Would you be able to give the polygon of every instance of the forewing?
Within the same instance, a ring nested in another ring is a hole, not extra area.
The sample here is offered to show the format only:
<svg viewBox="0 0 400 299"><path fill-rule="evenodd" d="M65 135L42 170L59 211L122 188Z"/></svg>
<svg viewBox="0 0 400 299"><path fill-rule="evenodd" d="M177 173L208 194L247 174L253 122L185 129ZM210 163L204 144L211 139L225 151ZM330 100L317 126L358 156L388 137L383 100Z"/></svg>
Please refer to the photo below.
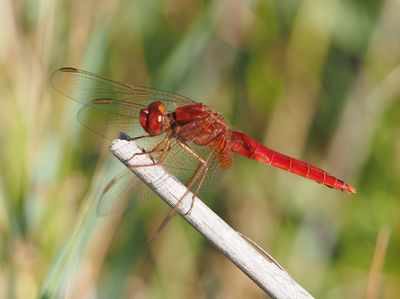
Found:
<svg viewBox="0 0 400 299"><path fill-rule="evenodd" d="M132 137L146 136L146 134L139 124L138 118L140 109L147 106L154 101L162 101L166 107L168 112L173 112L178 106L194 103L191 99L172 93L160 90L124 84L81 70L73 68L62 68L53 73L52 84L55 89L64 95L84 105L77 115L81 124L103 137L111 140L117 138L122 131ZM171 148L165 156L162 152L156 152L150 153L156 163L159 157L164 157L162 163L166 169L187 185L192 182L191 192L195 190L202 181L203 190L219 176L220 168L215 150L202 146L190 145L194 152L207 162L206 166L201 164L196 156L183 149L175 140L171 140ZM112 183L109 189L103 194L98 206L99 214L106 214L122 210L132 202L129 198L135 198L134 203L142 199L145 192L139 191L147 188L134 176L132 180L123 178ZM135 141L146 151L151 151L165 138L165 134L157 136L142 138ZM203 183L203 178L205 167L209 169Z"/></svg>
<svg viewBox="0 0 400 299"><path fill-rule="evenodd" d="M51 79L53 87L62 94L84 105L84 106L78 114L78 119L81 124L103 137L111 140L117 138L120 132L128 133L132 137L142 136L144 133L138 121L140 110L155 101L162 101L166 107L168 113L173 111L179 106L194 102L186 97L164 91L148 88L135 86L117 82L110 79L107 79L92 73L73 68L63 68L54 72Z"/></svg>
<svg viewBox="0 0 400 299"><path fill-rule="evenodd" d="M111 140L118 138L120 132L128 133L129 136L134 137L141 135L145 135L145 132L140 125L138 118L138 111L130 106L118 102L105 99L95 100L85 105L77 114L77 118L80 123L97 134Z"/></svg>
<svg viewBox="0 0 400 299"><path fill-rule="evenodd" d="M87 104L97 99L107 99L135 107L136 109L145 106L154 101L162 101L167 107L167 111L173 111L176 107L195 102L190 99L180 95L160 90L149 88L130 85L114 81L89 72L73 68L61 68L53 73L51 80L53 87L62 94L82 104Z"/></svg>

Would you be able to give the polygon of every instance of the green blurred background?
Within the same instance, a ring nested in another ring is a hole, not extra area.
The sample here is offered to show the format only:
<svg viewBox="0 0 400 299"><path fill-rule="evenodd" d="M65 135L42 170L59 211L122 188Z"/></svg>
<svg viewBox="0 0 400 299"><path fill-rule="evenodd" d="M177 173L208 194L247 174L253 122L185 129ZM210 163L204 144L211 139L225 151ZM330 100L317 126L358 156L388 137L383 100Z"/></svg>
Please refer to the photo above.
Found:
<svg viewBox="0 0 400 299"><path fill-rule="evenodd" d="M148 248L145 244L169 210L161 200L152 199L133 209L106 217L97 217L94 205L104 182L109 179L118 163L110 162L108 144L78 124L75 115L80 106L56 93L49 84L50 73L61 66L75 66L123 82L166 89L206 103L225 116L231 125L273 148L324 168L358 188L357 195L348 195L276 169L237 156L231 169L202 199L229 224L258 243L277 259L294 279L317 298L399 298L400 288L400 1L354 0L223 1L179 0L98 1L1 0L0 7L0 298L7 298L233 298L265 298L260 289L178 216Z"/></svg>

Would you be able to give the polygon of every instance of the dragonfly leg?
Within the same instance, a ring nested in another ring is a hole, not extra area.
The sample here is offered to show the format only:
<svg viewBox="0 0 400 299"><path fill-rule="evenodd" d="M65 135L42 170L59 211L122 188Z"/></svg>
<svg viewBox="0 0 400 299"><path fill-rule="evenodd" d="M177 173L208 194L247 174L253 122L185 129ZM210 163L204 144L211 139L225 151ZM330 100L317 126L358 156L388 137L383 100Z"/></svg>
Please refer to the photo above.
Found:
<svg viewBox="0 0 400 299"><path fill-rule="evenodd" d="M149 244L155 239L156 239L162 230L176 214L176 212L177 208L182 201L190 190L188 189L191 187L188 187L187 191L183 194L176 204L169 212L164 218L163 220L152 237L149 239L147 243ZM201 168L201 166L204 164L200 163L199 162L198 166L195 171L189 184L193 186L194 179ZM191 211L193 207L194 203L194 200L196 195L194 194L192 198L191 206L190 207L188 211L184 213L184 215L188 215ZM197 190L199 189L198 187Z"/></svg>
<svg viewBox="0 0 400 299"><path fill-rule="evenodd" d="M193 193L191 205L189 209L185 214L186 215L190 213L193 207L195 199L199 192L207 174L210 168L208 162L212 156L212 154L211 153L203 165L205 167L201 168L202 164L200 162L199 165L199 170L201 169L202 171L200 175L200 180L197 185L196 189Z"/></svg>
<svg viewBox="0 0 400 299"><path fill-rule="evenodd" d="M192 176L192 177L187 185L188 190L182 197L182 198L186 196L187 192L192 188L196 181L198 177L198 175L200 175L200 179L197 185L196 189L193 193L192 200L189 210L185 213L185 215L189 214L193 207L195 198L198 194L203 183L206 175L209 170L209 161L212 157L213 153L212 154L211 152L206 161L202 157L186 144L180 141L176 142L185 150L193 156L199 161L199 163L197 167Z"/></svg>
<svg viewBox="0 0 400 299"><path fill-rule="evenodd" d="M177 143L186 151L190 154L194 156L201 164L205 165L206 163L206 161L196 152L185 143L184 143L181 141L177 140Z"/></svg>
<svg viewBox="0 0 400 299"><path fill-rule="evenodd" d="M118 139L122 140L131 141L139 140L140 139L150 137L150 135L144 135L136 137L130 137L127 133L123 132L120 132L119 135ZM133 158L135 155L132 156L124 160L123 162L126 162ZM143 148L142 151L144 151Z"/></svg>
<svg viewBox="0 0 400 299"><path fill-rule="evenodd" d="M198 194L202 185L204 182L206 176L209 170L209 168L207 164L205 164L204 169L201 176L200 175L200 180L197 186L196 190L193 194L191 205L189 210L188 213L192 210L194 203L195 198Z"/></svg>
<svg viewBox="0 0 400 299"><path fill-rule="evenodd" d="M168 152L168 151L171 147L171 142L167 135L166 137L162 139L159 143L150 150L148 151L144 150L143 149L141 153L136 153L130 157L130 158L125 161L126 162L132 159L136 156L143 155L149 155L152 161L152 163L131 166L134 167L142 167L155 166L161 164L162 162L165 158ZM158 160L155 160L152 156L153 153L160 153ZM139 136L142 137L148 137L146 136ZM135 137L136 141L137 137Z"/></svg>
<svg viewBox="0 0 400 299"><path fill-rule="evenodd" d="M198 165L193 174L189 182L186 186L187 190L181 197L173 208L169 212L165 217L153 236L148 240L148 245L155 239L156 239L159 234L162 230L176 214L177 208L182 201L193 186L199 174L204 166L203 174L197 187L195 193L193 193L192 200L190 207L188 211L183 214L186 215L190 213L193 207L195 198L197 195L204 181L205 176L209 169L207 160L208 162L212 157L212 153L208 157L206 161L197 153L187 145L177 140L177 143L185 150L194 156L199 161Z"/></svg>
<svg viewBox="0 0 400 299"><path fill-rule="evenodd" d="M120 132L119 135L118 139L123 140L130 141L131 139L131 138L128 134L124 132Z"/></svg>
<svg viewBox="0 0 400 299"><path fill-rule="evenodd" d="M126 133L124 132L120 132L119 135L118 139L123 140L129 141L133 141L138 140L144 138L151 137L151 136L147 134L147 135L138 136L136 137L132 137Z"/></svg>
<svg viewBox="0 0 400 299"><path fill-rule="evenodd" d="M142 153L137 153L128 158L123 162L125 162L129 161L137 155L150 154L155 152L159 152L168 151L170 142L168 139L169 136L165 136L152 150L148 151L142 149ZM135 141L144 138L152 137L149 135L145 135L134 137L129 136L128 134L124 132L120 132L119 137L119 139L129 141ZM151 155L150 156L154 163L145 165L142 166L145 166L157 165L160 163L156 163ZM163 145L166 141L167 145L168 146L163 146Z"/></svg>

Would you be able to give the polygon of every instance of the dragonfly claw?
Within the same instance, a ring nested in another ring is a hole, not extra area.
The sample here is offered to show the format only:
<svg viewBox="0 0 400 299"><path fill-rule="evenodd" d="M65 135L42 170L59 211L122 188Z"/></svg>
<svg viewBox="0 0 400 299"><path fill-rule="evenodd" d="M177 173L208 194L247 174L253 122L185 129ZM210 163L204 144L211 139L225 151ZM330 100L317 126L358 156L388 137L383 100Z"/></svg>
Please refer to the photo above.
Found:
<svg viewBox="0 0 400 299"><path fill-rule="evenodd" d="M118 139L123 140L130 141L132 139L128 134L124 132L120 132L119 135Z"/></svg>

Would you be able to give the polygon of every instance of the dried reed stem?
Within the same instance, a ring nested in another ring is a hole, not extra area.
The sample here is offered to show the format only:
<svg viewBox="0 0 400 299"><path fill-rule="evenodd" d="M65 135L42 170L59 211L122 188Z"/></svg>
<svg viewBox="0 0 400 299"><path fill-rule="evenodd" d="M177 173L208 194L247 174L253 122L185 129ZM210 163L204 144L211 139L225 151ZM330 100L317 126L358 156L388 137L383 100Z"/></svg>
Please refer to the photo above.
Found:
<svg viewBox="0 0 400 299"><path fill-rule="evenodd" d="M187 188L174 177L164 170L162 166L138 167L132 167L135 165L147 165L153 163L147 154L133 155L143 151L133 142L129 142L125 140L115 140L110 148L113 154L152 189L169 205L175 208L180 215L205 237L262 289L273 298L314 298L289 276L289 275L251 245L232 228L196 197L191 208L193 198L192 192L187 192Z"/></svg>

